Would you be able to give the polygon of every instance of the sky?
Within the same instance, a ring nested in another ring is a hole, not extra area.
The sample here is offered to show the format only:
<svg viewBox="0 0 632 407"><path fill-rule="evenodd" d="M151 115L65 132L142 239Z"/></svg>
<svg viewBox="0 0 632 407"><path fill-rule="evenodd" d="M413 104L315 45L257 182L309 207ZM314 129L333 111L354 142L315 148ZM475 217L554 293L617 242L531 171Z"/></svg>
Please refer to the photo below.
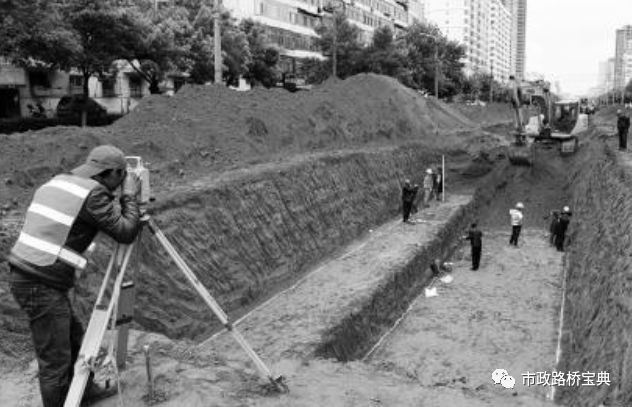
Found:
<svg viewBox="0 0 632 407"><path fill-rule="evenodd" d="M599 63L615 55L615 30L625 25L632 24L632 0L527 0L526 65L527 80L530 72L544 75L544 79L552 83L552 91L555 91L555 81L559 81L562 92L577 96L587 93L590 88L598 85Z"/></svg>

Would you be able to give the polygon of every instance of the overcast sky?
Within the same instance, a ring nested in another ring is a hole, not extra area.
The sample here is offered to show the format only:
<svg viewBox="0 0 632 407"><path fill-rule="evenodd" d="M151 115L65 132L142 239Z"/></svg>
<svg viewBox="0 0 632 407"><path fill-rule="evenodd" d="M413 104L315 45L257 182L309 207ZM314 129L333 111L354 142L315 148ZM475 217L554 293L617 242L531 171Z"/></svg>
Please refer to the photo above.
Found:
<svg viewBox="0 0 632 407"><path fill-rule="evenodd" d="M627 24L632 25L632 0L527 0L526 67L526 73L534 72L546 75L545 79L550 81L555 92L554 80L559 80L562 92L578 96L598 84L598 76L599 62L615 55L615 30Z"/></svg>

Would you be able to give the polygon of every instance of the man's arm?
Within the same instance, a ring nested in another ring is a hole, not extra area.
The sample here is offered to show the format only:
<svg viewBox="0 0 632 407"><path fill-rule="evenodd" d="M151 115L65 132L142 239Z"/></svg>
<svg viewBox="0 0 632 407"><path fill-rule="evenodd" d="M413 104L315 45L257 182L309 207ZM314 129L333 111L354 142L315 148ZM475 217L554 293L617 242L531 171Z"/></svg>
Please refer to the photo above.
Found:
<svg viewBox="0 0 632 407"><path fill-rule="evenodd" d="M138 206L134 197L129 195L123 195L120 199L120 206L115 204L113 196L105 187L99 186L92 191L88 197L85 204L86 211L91 216L99 230L105 233L120 243L125 244L129 244L133 242L137 235L140 229L140 216Z"/></svg>

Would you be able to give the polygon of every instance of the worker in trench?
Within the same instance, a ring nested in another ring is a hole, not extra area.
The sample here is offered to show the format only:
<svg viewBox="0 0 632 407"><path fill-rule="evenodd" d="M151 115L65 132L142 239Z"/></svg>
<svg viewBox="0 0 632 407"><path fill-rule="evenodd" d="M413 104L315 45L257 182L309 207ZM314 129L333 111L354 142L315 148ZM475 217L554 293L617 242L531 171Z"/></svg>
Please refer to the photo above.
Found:
<svg viewBox="0 0 632 407"><path fill-rule="evenodd" d="M26 212L24 224L20 234L8 257L10 271L9 284L14 298L29 319L32 339L38 362L40 391L44 407L63 407L73 375L73 370L82 342L84 330L74 311L68 292L75 286L76 272L85 268L87 261L84 255L98 232L103 232L121 244L129 244L134 241L140 229L140 217L137 199L139 180L132 174L127 174L125 156L118 148L111 146L98 146L91 151L85 163L67 173L56 176L36 190L32 201ZM84 405L115 394L116 386L106 389L94 383L91 376L85 391L83 401ZM114 192L122 185L120 198L116 198Z"/></svg>
<svg viewBox="0 0 632 407"><path fill-rule="evenodd" d="M617 112L617 126L619 141L619 150L623 151L627 151L627 141L628 133L630 125L630 119L620 108Z"/></svg>
<svg viewBox="0 0 632 407"><path fill-rule="evenodd" d="M559 226L560 215L560 211L556 210L552 210L549 215L544 217L545 221L550 218L551 222L549 226L549 242L552 247L556 244L556 236Z"/></svg>
<svg viewBox="0 0 632 407"><path fill-rule="evenodd" d="M472 223L470 228L465 236L463 236L463 240L470 240L471 250L472 265L471 270L474 271L478 270L480 263L481 256L482 252L482 238L483 234L478 228L477 223Z"/></svg>
<svg viewBox="0 0 632 407"><path fill-rule="evenodd" d="M555 240L555 246L558 251L563 252L565 243L566 236L566 232L568 228L572 214L568 206L564 206L561 212L559 220L556 231Z"/></svg>
<svg viewBox="0 0 632 407"><path fill-rule="evenodd" d="M417 184L411 186L411 181L408 179L406 179L402 188L402 199L403 221L405 223L409 223L409 219L419 187Z"/></svg>
<svg viewBox="0 0 632 407"><path fill-rule="evenodd" d="M511 219L512 231L509 243L511 245L518 246L518 242L523 222L523 215L524 205L519 201L514 208L509 210L510 217Z"/></svg>

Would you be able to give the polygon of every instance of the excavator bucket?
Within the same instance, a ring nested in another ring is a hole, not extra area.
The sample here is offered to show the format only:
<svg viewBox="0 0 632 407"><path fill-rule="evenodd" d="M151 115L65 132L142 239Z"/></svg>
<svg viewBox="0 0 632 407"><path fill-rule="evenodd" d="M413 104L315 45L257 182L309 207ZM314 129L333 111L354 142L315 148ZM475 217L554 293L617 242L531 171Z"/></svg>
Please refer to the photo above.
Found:
<svg viewBox="0 0 632 407"><path fill-rule="evenodd" d="M533 143L529 143L527 140L526 134L516 132L514 135L515 139L514 143L508 147L507 155L509 160L512 165L516 165L533 166L533 157L534 147Z"/></svg>
<svg viewBox="0 0 632 407"><path fill-rule="evenodd" d="M509 162L513 165L533 166L533 146L525 145L513 145L509 147L508 156Z"/></svg>

